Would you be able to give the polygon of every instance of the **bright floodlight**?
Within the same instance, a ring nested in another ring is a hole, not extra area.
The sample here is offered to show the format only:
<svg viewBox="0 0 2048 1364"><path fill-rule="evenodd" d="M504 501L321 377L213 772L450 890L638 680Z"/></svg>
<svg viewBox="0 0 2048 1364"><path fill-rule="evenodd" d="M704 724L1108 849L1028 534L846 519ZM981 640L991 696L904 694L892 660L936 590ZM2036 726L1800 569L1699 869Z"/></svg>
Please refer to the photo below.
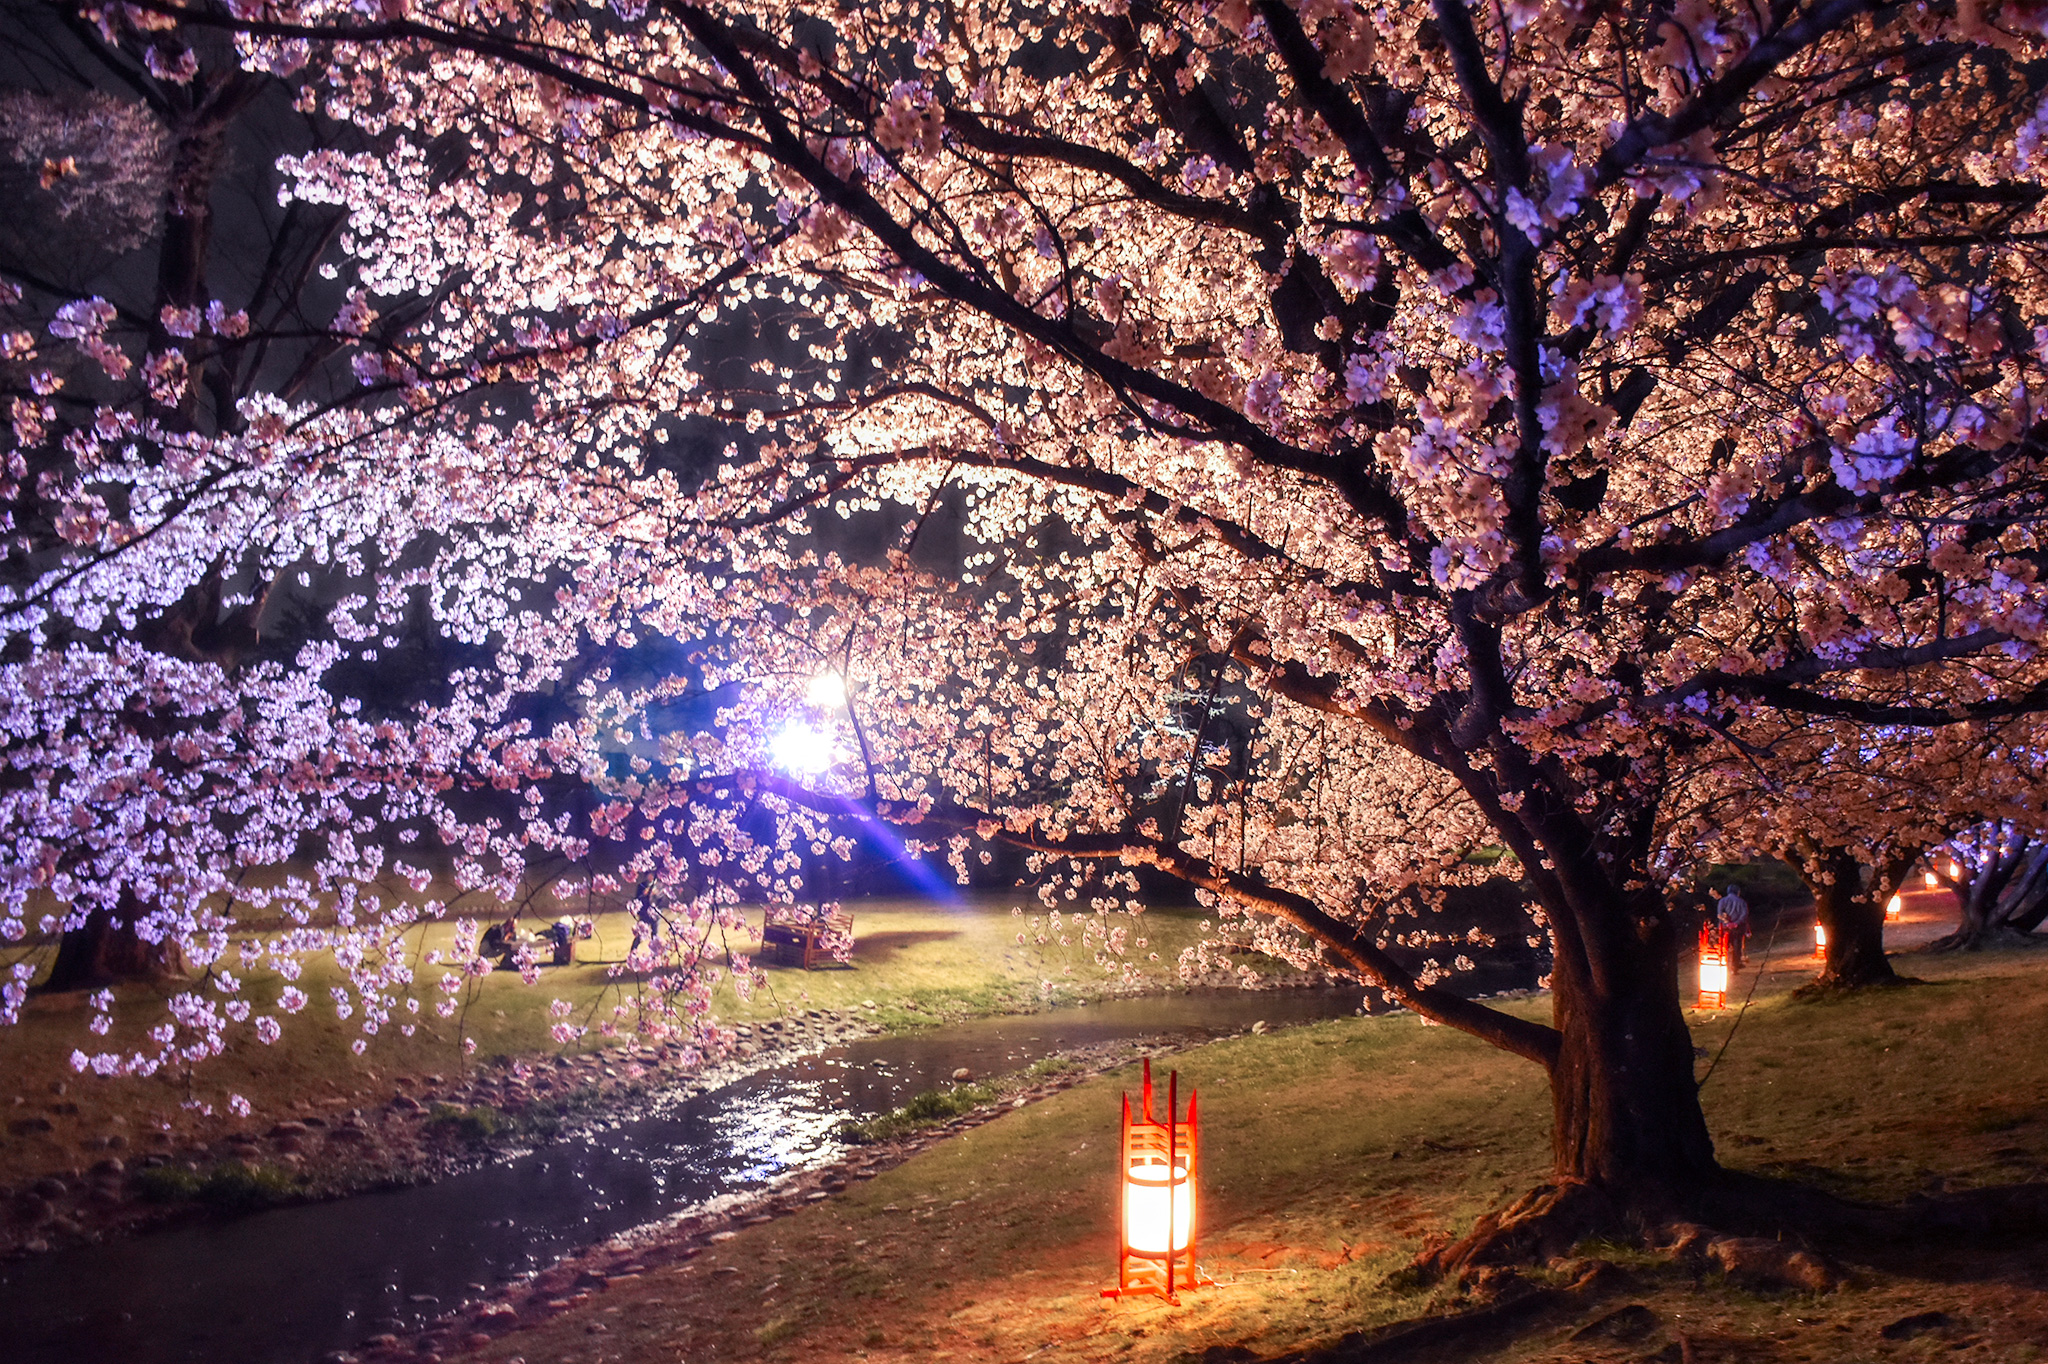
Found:
<svg viewBox="0 0 2048 1364"><path fill-rule="evenodd" d="M836 672L828 670L818 674L810 680L807 690L807 699L812 705L824 708L833 708L845 705L846 690L843 678Z"/></svg>
<svg viewBox="0 0 2048 1364"><path fill-rule="evenodd" d="M831 765L833 758L832 737L824 729L792 720L778 732L771 742L770 751L776 765L794 774L810 774L819 772Z"/></svg>

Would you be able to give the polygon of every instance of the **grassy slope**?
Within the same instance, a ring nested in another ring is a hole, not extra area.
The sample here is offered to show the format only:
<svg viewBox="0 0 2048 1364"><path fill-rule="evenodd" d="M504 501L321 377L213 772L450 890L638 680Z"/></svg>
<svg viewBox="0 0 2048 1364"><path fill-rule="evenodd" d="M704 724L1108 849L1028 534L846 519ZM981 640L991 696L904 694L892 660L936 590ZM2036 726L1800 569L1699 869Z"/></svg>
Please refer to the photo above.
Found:
<svg viewBox="0 0 2048 1364"><path fill-rule="evenodd" d="M482 1356L566 1364L741 1359L1184 1360L1214 1344L1245 1344L1263 1355L1455 1303L1388 1291L1383 1283L1431 1231L1458 1229L1503 1193L1538 1181L1547 1162L1547 1099L1535 1069L1447 1030L1401 1017L1352 1020L1217 1043L1181 1058L1182 1079L1201 1086L1204 1135L1202 1260L1218 1282L1174 1306L1102 1302L1096 1291L1114 1275L1111 1189L1117 1091L1137 1082L1129 1071L1095 1080L990 1123L798 1215L750 1228L688 1263L615 1288L542 1327L497 1341ZM2048 957L2023 952L1903 962L1931 985L1814 1005L1767 993L1751 1011L1703 1094L1724 1160L1737 1168L1806 1175L1847 1193L1891 1200L1915 1190L2048 1179L2048 1053L2039 1043L2048 1014ZM1640 1260L1587 1318L1626 1302L1645 1303L1660 1319L1648 1335L1628 1341L1574 1340L1553 1321L1506 1345L1447 1353L1457 1359L1771 1361L2038 1357L2048 1340L2048 1281L2035 1270L2039 1246L1933 1250L1886 1269L1862 1267L1850 1287L1825 1297L1755 1293ZM1896 1343L1879 1335L1884 1324L1931 1309L1951 1314L1948 1331ZM1718 1049L1733 1020L1698 1015L1699 1045Z"/></svg>
<svg viewBox="0 0 2048 1364"><path fill-rule="evenodd" d="M339 1101L366 1108L390 1098L397 1075L455 1074L464 1064L456 1028L431 1017L441 968L420 966L414 992L423 1002L412 1038L386 1025L361 1058L349 1052L361 1020L338 1021L327 992L338 976L325 958L312 961L300 983L313 1000L270 1048L240 1029L226 1055L204 1063L191 1075L164 1073L149 1079L104 1080L72 1073L70 1052L138 1046L144 1029L163 1021L163 987L135 986L120 990L114 1032L102 1040L85 1030L90 1014L84 992L32 998L19 1025L0 1034L0 1183L17 1184L90 1164L102 1154L85 1143L121 1132L132 1150L148 1150L139 1135L166 1123L181 1139L210 1140L234 1128L262 1130L298 1102ZM851 966L810 972L769 967L767 989L741 1001L725 983L716 1000L716 1015L731 1023L766 1017L794 1008L858 1008L873 999L872 1018L885 1027L919 1027L944 1016L1028 1007L1049 979L1066 1000L1100 992L1104 974L1078 946L1017 944L1012 905L1038 910L1030 898L975 896L949 908L909 901L854 902L856 942ZM480 1046L472 1064L503 1055L554 1051L546 1009L555 997L571 1001L579 1021L603 1020L635 982L610 979L603 963L625 957L632 926L622 913L596 915L597 938L578 945L578 965L543 969L538 986L528 988L510 971L484 979L462 1022ZM1149 939L1141 961L1152 981L1168 985L1179 950L1199 937L1199 914L1184 910L1157 910L1141 916L1133 932ZM406 935L413 958L452 943L452 924L431 924ZM258 979L243 992L259 1009L274 1004L281 981ZM230 1092L245 1095L257 1111L237 1124L224 1103ZM52 1131L14 1130L23 1119L48 1118ZM180 1106L187 1097L214 1106L213 1117ZM755 945L739 939L728 945L744 953Z"/></svg>

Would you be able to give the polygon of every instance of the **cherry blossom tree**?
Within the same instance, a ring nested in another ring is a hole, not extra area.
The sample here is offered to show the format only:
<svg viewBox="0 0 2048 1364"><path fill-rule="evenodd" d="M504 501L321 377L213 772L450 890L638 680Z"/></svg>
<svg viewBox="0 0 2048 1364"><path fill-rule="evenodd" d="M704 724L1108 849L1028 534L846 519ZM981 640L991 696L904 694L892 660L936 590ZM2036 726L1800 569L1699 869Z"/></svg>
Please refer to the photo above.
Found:
<svg viewBox="0 0 2048 1364"><path fill-rule="evenodd" d="M1898 983L1884 946L1885 906L1910 873L1947 840L1985 821L2017 818L2037 802L2042 783L2034 717L1928 728L1859 726L1829 717L1807 717L1788 725L1784 716L1755 716L1719 748L1700 751L1705 767L1681 780L1667 798L1667 854L1672 861L1710 847L1724 860L1761 856L1781 858L1796 870L1811 894L1826 941L1823 969L1811 988L1819 992Z"/></svg>
<svg viewBox="0 0 2048 1364"><path fill-rule="evenodd" d="M259 508L290 501L294 527L252 554L270 572L300 553L434 547L339 615L367 648L419 591L451 636L494 648L498 665L382 743L435 743L415 761L522 791L522 818L447 829L508 866L533 847L611 840L619 864L707 914L727 860L784 894L841 820L878 820L967 869L991 839L1031 849L1055 898L1127 896L1138 866L1173 875L1418 1009L1541 1065L1552 1083L1557 1183L1448 1257L1510 1253L1585 1230L1726 1206L1675 981L1681 942L1660 887L1672 783L1754 727L1827 721L1860 753L1860 734L1992 720L2039 709L2042 161L2041 28L2028 5L1427 3L1105 0L1093 6L639 4L538 9L454 0L138 2L92 12L174 74L213 33L368 144L286 156L287 198L343 210L353 290L330 329L357 339L347 404L250 395L239 443L104 461L50 487L60 567L107 564L55 608L39 584L9 625L41 662L56 654L42 615L163 606L167 545L198 563ZM1401 913L1464 878L1482 844L1504 844L1533 891L1554 957L1549 1024L1469 1000L1388 955ZM577 658L655 639L687 651L689 667L644 687L583 676L581 718L543 735L520 728L507 699L554 689ZM718 724L680 737L650 718L683 692L720 697ZM585 828L540 792L571 771L608 797ZM826 737L827 762L778 772L773 740L795 724ZM57 333L107 363L106 323L82 300ZM954 516L965 558L934 555L928 537ZM1246 722L1226 744L1203 721L1226 712Z"/></svg>

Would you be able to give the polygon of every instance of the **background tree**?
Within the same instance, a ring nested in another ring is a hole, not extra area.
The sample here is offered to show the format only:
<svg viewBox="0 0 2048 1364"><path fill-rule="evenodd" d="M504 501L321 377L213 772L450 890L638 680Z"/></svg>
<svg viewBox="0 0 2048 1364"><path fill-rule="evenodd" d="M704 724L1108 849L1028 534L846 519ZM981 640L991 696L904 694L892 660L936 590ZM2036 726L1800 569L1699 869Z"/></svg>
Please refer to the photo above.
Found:
<svg viewBox="0 0 2048 1364"><path fill-rule="evenodd" d="M1884 946L1886 903L1944 840L1990 816L2009 816L2034 804L2041 790L2032 719L1972 723L1936 729L1854 726L1824 717L1791 724L1752 722L1730 736L1729 746L1701 753L1706 764L1673 790L1667 840L1673 862L1708 847L1724 860L1762 856L1782 859L1796 871L1814 900L1816 918L1826 932L1825 966L1811 989L1832 990L1898 983Z"/></svg>
<svg viewBox="0 0 2048 1364"><path fill-rule="evenodd" d="M2048 916L2048 843L2044 843L2038 812L2029 811L1964 829L1936 853L1937 873L1956 894L1960 912L1957 930L1930 943L1929 951L1975 950L2033 932ZM1957 874L1948 874L1948 865L1955 866Z"/></svg>

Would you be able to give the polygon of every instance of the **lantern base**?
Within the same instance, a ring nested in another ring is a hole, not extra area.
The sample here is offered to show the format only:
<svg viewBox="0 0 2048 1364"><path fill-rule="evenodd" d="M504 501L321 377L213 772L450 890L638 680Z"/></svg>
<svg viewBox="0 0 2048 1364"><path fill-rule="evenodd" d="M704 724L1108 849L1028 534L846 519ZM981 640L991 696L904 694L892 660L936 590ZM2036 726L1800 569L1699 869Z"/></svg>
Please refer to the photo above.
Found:
<svg viewBox="0 0 2048 1364"><path fill-rule="evenodd" d="M1212 1285L1216 1282L1197 1266L1184 1260L1177 1253L1170 1288L1167 1262L1163 1259L1135 1256L1127 1257L1121 1268L1121 1286L1099 1290L1102 1298L1116 1299L1126 1297L1157 1296L1176 1306L1180 1304L1179 1291Z"/></svg>

